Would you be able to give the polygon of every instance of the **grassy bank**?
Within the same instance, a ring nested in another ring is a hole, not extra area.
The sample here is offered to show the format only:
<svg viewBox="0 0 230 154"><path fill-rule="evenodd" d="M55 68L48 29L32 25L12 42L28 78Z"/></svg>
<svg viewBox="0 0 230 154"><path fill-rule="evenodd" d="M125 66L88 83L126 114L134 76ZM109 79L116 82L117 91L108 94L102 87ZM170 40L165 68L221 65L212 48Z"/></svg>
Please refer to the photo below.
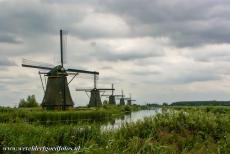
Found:
<svg viewBox="0 0 230 154"><path fill-rule="evenodd" d="M0 123L14 123L25 122L30 123L49 124L59 124L57 123L64 124L74 123L93 122L98 122L102 123L110 120L115 118L113 117L121 116L132 111L135 111L140 109L140 107L136 106L118 106L108 105L100 108L85 108L87 107L76 108L66 111L47 111L43 110L40 108L29 108L31 109L25 108L20 109L14 108L16 109L8 108L0 108Z"/></svg>
<svg viewBox="0 0 230 154"><path fill-rule="evenodd" d="M30 146L34 145L41 146L81 146L81 152L84 153L131 153L129 154L138 153L167 153L171 154L175 153L192 153L190 154L217 153L226 154L230 153L230 114L226 113L217 113L204 110L206 109L192 108L188 108L185 110L175 110L172 112L166 112L151 118L147 118L143 121L140 121L136 123L127 124L118 130L113 132L102 132L99 125L95 124L81 125L58 125L47 127L42 125L24 124L14 124L10 123L6 124L0 124L0 140L1 146Z"/></svg>

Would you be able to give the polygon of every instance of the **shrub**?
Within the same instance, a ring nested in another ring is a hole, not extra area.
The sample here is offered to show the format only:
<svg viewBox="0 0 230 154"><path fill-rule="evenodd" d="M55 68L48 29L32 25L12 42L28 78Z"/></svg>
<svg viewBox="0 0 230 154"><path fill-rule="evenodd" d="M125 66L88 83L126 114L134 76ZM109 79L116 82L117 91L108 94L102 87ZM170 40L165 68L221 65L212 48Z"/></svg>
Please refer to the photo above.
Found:
<svg viewBox="0 0 230 154"><path fill-rule="evenodd" d="M21 99L19 103L19 107L18 105L19 108L24 107L38 107L39 105L37 101L36 100L35 95L30 95L32 96L29 95L25 101L25 99Z"/></svg>

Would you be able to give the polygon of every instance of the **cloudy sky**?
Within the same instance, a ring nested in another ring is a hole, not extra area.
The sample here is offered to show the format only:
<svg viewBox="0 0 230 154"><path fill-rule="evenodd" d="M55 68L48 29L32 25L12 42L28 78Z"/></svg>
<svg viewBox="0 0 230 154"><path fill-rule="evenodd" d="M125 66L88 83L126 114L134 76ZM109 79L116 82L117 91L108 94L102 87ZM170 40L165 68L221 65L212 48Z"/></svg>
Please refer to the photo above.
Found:
<svg viewBox="0 0 230 154"><path fill-rule="evenodd" d="M225 0L145 0L41 0L0 0L0 80L0 106L14 106L23 98L30 94L35 94L40 103L43 97L43 92L37 69L21 68L22 58L49 63L55 65L59 63L59 29L68 30L65 67L100 71L99 87L110 87L111 83L115 83L116 93L120 93L121 88L127 94L131 93L140 105L149 102L169 102L185 100L230 100L230 1ZM76 105L86 105L88 101L87 94L73 91L75 88L92 87L93 82L91 76L79 76L70 86L73 99Z"/></svg>

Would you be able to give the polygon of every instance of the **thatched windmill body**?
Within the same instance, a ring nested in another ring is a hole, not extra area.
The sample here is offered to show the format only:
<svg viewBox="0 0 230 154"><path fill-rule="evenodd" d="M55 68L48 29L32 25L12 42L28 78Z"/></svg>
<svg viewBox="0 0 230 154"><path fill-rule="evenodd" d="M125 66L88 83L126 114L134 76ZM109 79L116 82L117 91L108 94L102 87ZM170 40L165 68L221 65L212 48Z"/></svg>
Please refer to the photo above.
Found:
<svg viewBox="0 0 230 154"><path fill-rule="evenodd" d="M95 74L94 77L94 88L92 89L88 88L88 89L83 88L79 89L77 87L76 91L85 91L88 96L88 93L90 93L90 97L89 95L90 98L88 106L91 107L98 107L102 106L101 96L100 93L103 92L108 91L112 91L116 89L112 88L97 88L97 78Z"/></svg>
<svg viewBox="0 0 230 154"><path fill-rule="evenodd" d="M46 65L43 63L36 63L32 61L26 60L24 59L21 66L26 67L35 68L44 70L48 70L48 72L39 72L40 77L42 84L44 92L44 95L42 103L42 107L48 109L61 109L65 110L66 108L73 107L74 103L71 96L68 84L80 73L84 73L96 75L99 75L99 73L94 71L88 71L76 69L65 69L63 65L63 32L64 31L60 30L60 39L61 57L60 55L61 64L58 65L54 67L51 65ZM45 78L46 76L47 78L47 82L45 87L42 79L41 74L43 74ZM67 78L68 75L73 75L72 79L71 79L68 83Z"/></svg>

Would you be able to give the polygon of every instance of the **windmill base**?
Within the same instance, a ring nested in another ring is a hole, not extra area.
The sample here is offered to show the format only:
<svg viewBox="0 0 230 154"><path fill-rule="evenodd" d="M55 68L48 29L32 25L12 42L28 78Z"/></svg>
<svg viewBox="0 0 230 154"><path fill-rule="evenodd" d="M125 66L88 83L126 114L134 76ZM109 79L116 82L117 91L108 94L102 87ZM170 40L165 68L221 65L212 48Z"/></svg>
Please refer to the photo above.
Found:
<svg viewBox="0 0 230 154"><path fill-rule="evenodd" d="M62 106L42 106L43 109L48 110L68 110L73 108L73 106L65 106L65 108Z"/></svg>

